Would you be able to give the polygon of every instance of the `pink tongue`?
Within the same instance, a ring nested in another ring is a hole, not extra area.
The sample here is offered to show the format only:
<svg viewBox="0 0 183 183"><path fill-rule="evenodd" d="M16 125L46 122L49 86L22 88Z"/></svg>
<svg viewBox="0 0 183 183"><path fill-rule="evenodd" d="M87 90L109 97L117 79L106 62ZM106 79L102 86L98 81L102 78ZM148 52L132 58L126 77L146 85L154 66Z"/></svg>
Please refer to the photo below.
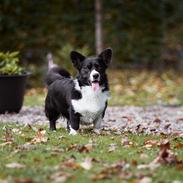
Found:
<svg viewBox="0 0 183 183"><path fill-rule="evenodd" d="M98 91L99 89L99 83L97 82L93 83L92 84L92 88L94 91Z"/></svg>

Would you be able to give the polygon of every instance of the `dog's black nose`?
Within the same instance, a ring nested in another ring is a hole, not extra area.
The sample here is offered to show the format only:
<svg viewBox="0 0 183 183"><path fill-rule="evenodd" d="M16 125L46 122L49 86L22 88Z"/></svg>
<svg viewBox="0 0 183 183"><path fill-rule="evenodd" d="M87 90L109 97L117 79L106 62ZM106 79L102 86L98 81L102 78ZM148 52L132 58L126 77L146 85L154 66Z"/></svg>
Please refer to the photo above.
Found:
<svg viewBox="0 0 183 183"><path fill-rule="evenodd" d="M99 78L99 74L97 73L96 72L93 76L94 79L98 79Z"/></svg>

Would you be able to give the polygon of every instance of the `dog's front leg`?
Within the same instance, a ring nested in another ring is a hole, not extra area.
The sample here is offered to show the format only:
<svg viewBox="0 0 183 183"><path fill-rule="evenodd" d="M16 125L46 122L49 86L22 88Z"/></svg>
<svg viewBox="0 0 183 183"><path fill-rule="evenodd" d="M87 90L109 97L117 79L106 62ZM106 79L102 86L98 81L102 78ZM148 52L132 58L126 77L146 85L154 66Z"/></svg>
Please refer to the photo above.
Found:
<svg viewBox="0 0 183 183"><path fill-rule="evenodd" d="M70 123L69 130L70 130L69 134L72 135L76 135L77 133L78 128L79 130L80 118L80 114L79 113L75 113L75 112L71 107L70 112Z"/></svg>
<svg viewBox="0 0 183 183"><path fill-rule="evenodd" d="M94 121L94 127L93 131L97 134L100 134L101 128L102 118L102 114L100 114L98 118Z"/></svg>

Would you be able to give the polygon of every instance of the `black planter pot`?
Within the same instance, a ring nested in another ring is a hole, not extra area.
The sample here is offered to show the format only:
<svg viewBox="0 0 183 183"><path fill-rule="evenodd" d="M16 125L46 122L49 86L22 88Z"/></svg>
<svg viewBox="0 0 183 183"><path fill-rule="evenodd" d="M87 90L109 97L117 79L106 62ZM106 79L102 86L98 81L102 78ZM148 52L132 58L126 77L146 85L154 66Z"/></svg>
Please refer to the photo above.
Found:
<svg viewBox="0 0 183 183"><path fill-rule="evenodd" d="M18 113L20 110L22 106L24 97L25 88L27 76L31 74L27 73L26 74L9 76L7 75L0 75L0 112L1 114L7 112L13 112Z"/></svg>

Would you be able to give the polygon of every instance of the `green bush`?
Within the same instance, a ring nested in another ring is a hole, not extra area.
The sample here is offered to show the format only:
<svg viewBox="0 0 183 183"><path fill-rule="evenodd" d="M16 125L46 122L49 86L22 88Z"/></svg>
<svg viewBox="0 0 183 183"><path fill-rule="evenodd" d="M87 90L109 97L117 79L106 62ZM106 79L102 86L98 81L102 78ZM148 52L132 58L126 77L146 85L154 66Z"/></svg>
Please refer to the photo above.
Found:
<svg viewBox="0 0 183 183"><path fill-rule="evenodd" d="M24 69L20 66L19 65L19 56L18 58L19 52L17 51L15 52L5 52L7 53L0 52L0 75L18 75L22 74Z"/></svg>

